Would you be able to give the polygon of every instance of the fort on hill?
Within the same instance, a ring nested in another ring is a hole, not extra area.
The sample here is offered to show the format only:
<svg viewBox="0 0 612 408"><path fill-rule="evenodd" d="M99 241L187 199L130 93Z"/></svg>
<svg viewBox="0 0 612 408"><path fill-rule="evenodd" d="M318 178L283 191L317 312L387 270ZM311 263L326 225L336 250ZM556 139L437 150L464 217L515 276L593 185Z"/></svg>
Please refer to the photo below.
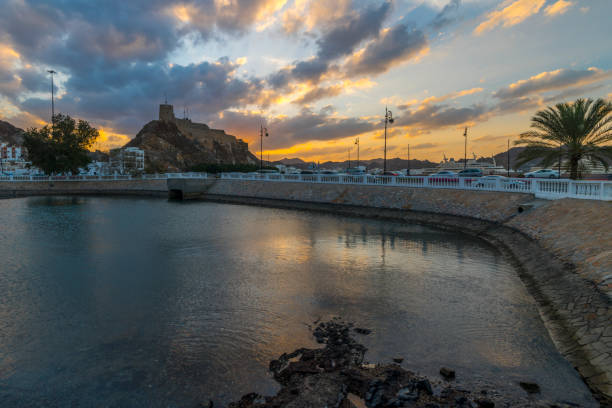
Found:
<svg viewBox="0 0 612 408"><path fill-rule="evenodd" d="M212 129L205 124L195 122L187 118L177 118L174 114L173 105L165 103L159 106L159 119L147 123L125 147L137 147L145 151L145 169L151 171L184 171L201 164L243 164L256 163L257 159L248 149L248 144L242 140L219 129Z"/></svg>
<svg viewBox="0 0 612 408"><path fill-rule="evenodd" d="M244 152L248 152L248 144L241 139L238 139L234 136L226 134L224 130L212 129L207 125L203 123L192 122L189 118L180 119L175 117L172 104L161 104L159 108L159 120L175 123L182 134L198 142L208 149L213 149L215 142L227 146L232 146Z"/></svg>

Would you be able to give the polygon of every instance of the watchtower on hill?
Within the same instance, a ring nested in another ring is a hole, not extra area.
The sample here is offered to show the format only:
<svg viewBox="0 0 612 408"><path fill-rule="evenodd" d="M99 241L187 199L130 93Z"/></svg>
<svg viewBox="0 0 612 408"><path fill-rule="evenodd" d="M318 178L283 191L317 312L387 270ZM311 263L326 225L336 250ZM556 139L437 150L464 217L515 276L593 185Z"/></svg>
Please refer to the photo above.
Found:
<svg viewBox="0 0 612 408"><path fill-rule="evenodd" d="M175 122L175 118L173 110L173 105L167 104L160 104L159 109L159 120L171 122Z"/></svg>
<svg viewBox="0 0 612 408"><path fill-rule="evenodd" d="M173 105L165 103L159 105L159 120L162 121L174 123L182 134L187 137L196 141L209 150L215 151L215 143L226 146L226 148L238 155L247 155L248 151L248 144L242 140L238 139L234 136L226 134L224 130L216 129L211 129L207 124L194 122L188 118L176 118L173 109Z"/></svg>

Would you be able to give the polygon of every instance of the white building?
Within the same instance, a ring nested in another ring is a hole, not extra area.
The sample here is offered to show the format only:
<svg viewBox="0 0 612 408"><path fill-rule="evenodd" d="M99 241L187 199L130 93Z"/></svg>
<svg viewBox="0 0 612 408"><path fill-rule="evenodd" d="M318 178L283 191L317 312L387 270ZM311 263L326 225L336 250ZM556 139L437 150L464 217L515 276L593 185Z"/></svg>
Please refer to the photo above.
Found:
<svg viewBox="0 0 612 408"><path fill-rule="evenodd" d="M122 174L144 171L145 166L144 161L144 157L145 155L144 150L134 147L126 147L128 148L114 149L110 151L110 162L111 168Z"/></svg>
<svg viewBox="0 0 612 408"><path fill-rule="evenodd" d="M22 147L18 146L10 146L6 143L0 143L0 159L5 160L9 160L14 161L22 159Z"/></svg>

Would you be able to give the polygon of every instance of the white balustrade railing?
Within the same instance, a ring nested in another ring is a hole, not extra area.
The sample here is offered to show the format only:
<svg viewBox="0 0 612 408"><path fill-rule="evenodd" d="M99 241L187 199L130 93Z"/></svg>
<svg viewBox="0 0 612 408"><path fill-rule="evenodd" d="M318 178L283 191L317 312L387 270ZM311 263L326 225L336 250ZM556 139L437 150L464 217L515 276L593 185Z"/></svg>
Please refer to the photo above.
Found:
<svg viewBox="0 0 612 408"><path fill-rule="evenodd" d="M21 182L25 181L38 182L61 181L99 181L122 180L163 180L171 178L193 178L204 179L209 178L208 173L166 173L164 174L123 175L81 175L59 176L44 176L22 175L4 175L0 176L0 182L6 181L13 182ZM214 175L210 176L214 178Z"/></svg>
<svg viewBox="0 0 612 408"><path fill-rule="evenodd" d="M533 193L536 197L548 199L569 198L576 198L602 200L612 200L612 181L540 179L526 178L501 178L495 179L433 176L389 176L367 175L315 174L289 174L267 173L262 174L246 173L222 173L219 178L224 179L257 180L266 181L315 183L344 184L381 185L390 186L427 188L438 188L491 191Z"/></svg>
<svg viewBox="0 0 612 408"><path fill-rule="evenodd" d="M575 198L612 201L612 181L553 179L509 178L499 179L428 176L388 176L366 175L318 174L238 173L221 173L219 177L223 179L313 183L339 184L380 185L394 187L438 188L472 190L533 193L537 197L546 199ZM208 179L216 176L205 173L168 173L164 174L145 174L137 176L127 175L110 175L42 176L4 175L0 176L0 182L40 182L63 181L87 181L136 180L160 180L178 178Z"/></svg>

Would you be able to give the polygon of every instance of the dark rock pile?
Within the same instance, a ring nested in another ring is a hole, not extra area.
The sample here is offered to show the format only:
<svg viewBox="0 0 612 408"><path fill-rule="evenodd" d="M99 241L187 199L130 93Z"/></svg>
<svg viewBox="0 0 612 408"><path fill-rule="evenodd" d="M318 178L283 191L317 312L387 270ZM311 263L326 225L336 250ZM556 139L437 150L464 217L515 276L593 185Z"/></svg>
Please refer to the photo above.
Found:
<svg viewBox="0 0 612 408"><path fill-rule="evenodd" d="M366 334L371 332L367 329L355 328L351 324L336 320L318 324L313 333L318 342L324 344L324 348L314 349L302 348L288 354L284 354L270 363L270 369L275 379L282 387L275 396L264 396L254 393L244 395L239 401L230 404L230 408L274 408L287 407L296 408L331 407L346 408L405 407L494 407L497 402L483 394L473 395L470 391L459 388L446 381L430 380L404 369L397 364L382 365L364 364L365 347L351 336L351 332ZM450 374L451 369L445 369L445 374Z"/></svg>

